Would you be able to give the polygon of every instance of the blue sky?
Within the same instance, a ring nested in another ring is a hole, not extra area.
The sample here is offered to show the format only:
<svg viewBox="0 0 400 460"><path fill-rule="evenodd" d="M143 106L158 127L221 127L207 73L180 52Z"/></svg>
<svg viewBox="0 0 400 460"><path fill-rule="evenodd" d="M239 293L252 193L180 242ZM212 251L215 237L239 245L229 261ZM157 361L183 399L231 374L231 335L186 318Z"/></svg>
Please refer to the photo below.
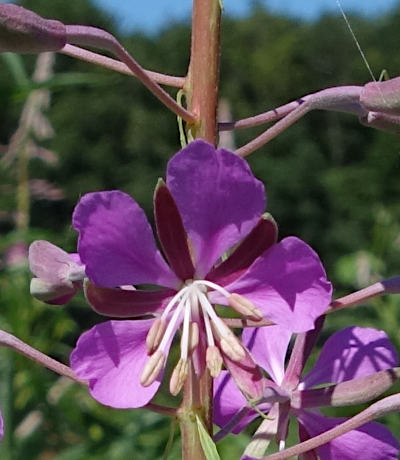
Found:
<svg viewBox="0 0 400 460"><path fill-rule="evenodd" d="M93 0L98 4L111 13L118 21L123 30L131 31L140 29L152 33L160 27L167 24L170 20L183 19L189 17L192 0ZM274 11L301 18L310 19L315 18L324 11L333 11L339 12L336 0L261 0L265 5ZM367 15L377 15L387 12L395 5L397 0L341 0L342 7L347 12L355 11ZM245 15L251 7L253 0L224 0L225 13L235 15Z"/></svg>

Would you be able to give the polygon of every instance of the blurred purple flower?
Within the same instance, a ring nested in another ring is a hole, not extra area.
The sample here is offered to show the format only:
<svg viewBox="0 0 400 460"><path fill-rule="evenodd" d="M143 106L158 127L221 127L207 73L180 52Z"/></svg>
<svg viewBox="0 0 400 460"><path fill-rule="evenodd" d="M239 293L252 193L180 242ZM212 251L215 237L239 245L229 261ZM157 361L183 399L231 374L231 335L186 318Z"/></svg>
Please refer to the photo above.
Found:
<svg viewBox="0 0 400 460"><path fill-rule="evenodd" d="M369 328L349 327L333 334L324 345L313 369L293 388L284 367L285 358L292 332L280 326L271 326L266 328L252 329L248 328L243 331L243 341L248 347L258 364L266 370L275 383L290 395L293 391L302 392L316 386L328 386L333 383L338 383L371 375L379 371L389 369L398 365L398 357L395 349L384 332ZM317 455L323 460L352 460L358 457L361 451L363 460L394 460L398 458L399 443L389 430L379 423L370 422L327 443L308 454L313 459ZM227 372L222 372L215 382L214 389L214 422L221 427L226 426L233 417L248 404L245 398L236 388ZM283 408L287 417L280 413L279 418L286 425L288 421L288 411L296 417L299 423L299 434L302 441L322 433L343 422L344 418L333 418L324 416L317 409L308 410L290 407ZM237 425L231 432L238 433L260 414L251 408ZM262 402L258 407L262 412L269 413L273 407L277 411L277 405ZM287 426L283 427L278 425L277 433L287 433ZM302 401L301 393L297 400Z"/></svg>
<svg viewBox="0 0 400 460"><path fill-rule="evenodd" d="M182 324L181 356L169 382L172 394L178 393L188 373L188 364L192 358L197 376L201 375L206 364L213 376L219 375L223 359L243 391L255 398L262 392L262 377L252 358L215 311L213 304L229 305L245 317L258 320L264 317L297 331L313 329L315 319L325 311L331 300L331 287L318 256L310 247L297 238L289 237L276 244L277 230L273 221L261 217L265 207L265 192L262 183L255 178L244 160L226 150L216 150L208 143L198 140L176 154L168 163L166 185L160 180L154 195L155 219L158 237L169 266L157 248L151 228L143 211L131 197L120 191L92 193L83 196L73 213L73 225L79 232L78 250L89 280L85 288L86 298L97 312L114 317L128 317L154 315L156 319L110 321L96 326L81 336L71 356L71 366L80 378L89 380L91 395L104 404L116 407L139 407L145 405L157 391L173 337ZM118 287L144 284L159 285L157 290L126 290ZM241 243L225 261L220 258L237 243Z"/></svg>

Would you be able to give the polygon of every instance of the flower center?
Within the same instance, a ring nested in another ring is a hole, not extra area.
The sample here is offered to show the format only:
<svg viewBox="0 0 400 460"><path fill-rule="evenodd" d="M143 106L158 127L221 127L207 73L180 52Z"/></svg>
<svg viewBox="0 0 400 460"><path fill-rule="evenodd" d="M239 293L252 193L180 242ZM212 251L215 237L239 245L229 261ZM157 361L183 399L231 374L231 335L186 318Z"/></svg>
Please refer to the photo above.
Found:
<svg viewBox="0 0 400 460"><path fill-rule="evenodd" d="M207 367L213 377L218 376L222 366L222 358L220 350L234 361L241 361L245 356L245 351L239 341L229 328L217 314L208 297L208 291L217 291L228 299L228 303L232 305L230 299L235 296L219 285L207 280L188 280L178 293L169 302L161 316L155 320L148 334L146 341L148 352L151 356L142 373L141 380L142 386L147 386L154 382L165 363L167 356L167 351L178 328L182 325L182 332L180 346L181 353L178 363L173 372L170 383L170 390L172 394L178 394L186 378L188 371L188 359L198 345L200 332L205 334L207 347L205 359Z"/></svg>

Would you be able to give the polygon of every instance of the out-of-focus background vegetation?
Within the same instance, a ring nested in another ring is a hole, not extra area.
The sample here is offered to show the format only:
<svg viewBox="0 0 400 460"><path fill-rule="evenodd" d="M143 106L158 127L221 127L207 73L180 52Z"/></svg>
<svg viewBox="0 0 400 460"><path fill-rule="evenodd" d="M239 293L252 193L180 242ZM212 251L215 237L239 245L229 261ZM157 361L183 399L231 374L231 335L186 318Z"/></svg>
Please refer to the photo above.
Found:
<svg viewBox="0 0 400 460"><path fill-rule="evenodd" d="M32 299L29 294L29 274L23 256L26 244L35 239L47 239L73 253L76 247L76 235L71 226L71 213L78 198L89 191L119 188L133 195L151 217L152 192L158 177L163 176L168 158L180 148L176 119L149 93L133 79L60 55L38 66L46 83L32 81L37 56L0 56L0 239L1 261L0 286L0 327L65 363L80 333L101 320L78 295L67 307L50 307ZM400 272L400 148L397 136L362 127L353 116L315 111L248 159L256 175L267 184L268 208L278 222L281 237L293 234L303 238L319 252L338 296ZM170 420L146 411L120 411L103 407L90 398L86 391L8 350L0 349L0 402L6 421L6 432L0 455L2 460L113 460L161 458L170 432ZM221 95L228 103L234 119L250 116L326 87L367 82L370 78L342 18L325 16L310 24L272 15L257 5L249 17L242 19L223 18ZM176 22L151 37L141 34L120 37L127 49L147 68L183 76L187 68L190 39L189 24ZM400 11L399 7L386 16L372 19L349 16L365 54L377 76L385 68L392 77L400 74L399 35ZM400 302L396 296L368 302L365 306L328 316L321 343L336 329L353 324L384 329L399 347ZM118 34L115 24L88 0L26 0L23 5L43 15L71 23L95 25ZM221 443L220 452L223 459L238 458L252 430ZM16 132L29 96L33 115L29 138ZM239 147L260 129L236 132L234 141ZM394 415L384 420L398 436L400 429L399 417ZM354 414L360 407L326 412L334 415ZM176 435L172 450L173 458L179 458L179 441ZM47 88L32 98L32 88Z"/></svg>

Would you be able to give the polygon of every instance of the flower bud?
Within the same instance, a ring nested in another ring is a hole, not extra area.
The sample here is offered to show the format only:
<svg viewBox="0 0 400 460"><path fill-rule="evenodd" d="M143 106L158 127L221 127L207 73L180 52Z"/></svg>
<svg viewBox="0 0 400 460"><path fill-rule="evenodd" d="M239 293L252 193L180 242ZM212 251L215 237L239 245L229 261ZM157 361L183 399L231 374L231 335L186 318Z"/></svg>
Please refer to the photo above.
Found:
<svg viewBox="0 0 400 460"><path fill-rule="evenodd" d="M56 51L62 49L66 43L66 28L64 24L58 21L45 19L35 13L17 5L11 4L0 4L0 52L35 53L39 53L47 51Z"/></svg>

